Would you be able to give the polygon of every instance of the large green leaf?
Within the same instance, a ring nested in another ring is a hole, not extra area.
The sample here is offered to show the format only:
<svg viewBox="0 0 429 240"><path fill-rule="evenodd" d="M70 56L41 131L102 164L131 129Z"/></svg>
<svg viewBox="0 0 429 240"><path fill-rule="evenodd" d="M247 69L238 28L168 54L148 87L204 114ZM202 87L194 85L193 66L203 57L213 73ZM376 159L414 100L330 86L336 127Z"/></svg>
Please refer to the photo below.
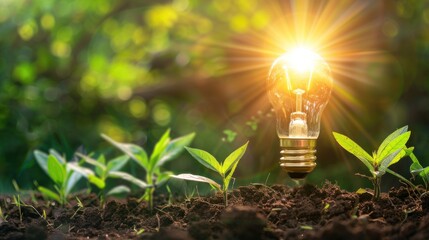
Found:
<svg viewBox="0 0 429 240"><path fill-rule="evenodd" d="M379 171L383 174L385 173L387 168L395 158L403 149L399 149L394 152L393 152L386 157L382 160L379 167Z"/></svg>
<svg viewBox="0 0 429 240"><path fill-rule="evenodd" d="M34 153L34 155L38 164L47 175L49 175L48 166L47 168L47 163L48 155L45 153L38 150L35 150Z"/></svg>
<svg viewBox="0 0 429 240"><path fill-rule="evenodd" d="M138 179L131 175L127 173L119 171L110 171L108 174L109 177L115 178L119 178L130 182L134 184L143 189L150 187L153 187L151 186L139 179Z"/></svg>
<svg viewBox="0 0 429 240"><path fill-rule="evenodd" d="M109 142L127 155L132 159L134 160L147 171L149 167L149 163L147 154L145 150L138 146L133 144L129 144L117 142L106 135L102 133L102 138Z"/></svg>
<svg viewBox="0 0 429 240"><path fill-rule="evenodd" d="M194 148L186 147L184 148L200 163L204 166L220 174L221 174L222 171L221 166L214 156L213 156L209 153L203 150Z"/></svg>
<svg viewBox="0 0 429 240"><path fill-rule="evenodd" d="M374 170L373 164L375 164L373 158L355 142L346 136L335 132L333 132L333 135L337 142L347 151L355 156L363 163L372 173Z"/></svg>
<svg viewBox="0 0 429 240"><path fill-rule="evenodd" d="M165 150L160 157L159 161L156 163L155 168L162 166L165 162L169 161L175 158L180 154L181 154L184 149L184 147L190 145L195 136L195 133L192 133L172 140L168 144Z"/></svg>
<svg viewBox="0 0 429 240"><path fill-rule="evenodd" d="M409 131L398 136L390 141L384 148L381 152L382 153L375 155L377 156L376 159L375 158L377 164L381 163L384 159L385 158L392 153L397 151L399 149L405 149L406 147L406 142L409 140L411 132Z"/></svg>
<svg viewBox="0 0 429 240"><path fill-rule="evenodd" d="M107 171L117 171L121 169L128 161L129 157L125 155L121 156L120 156L114 159L109 161L107 164Z"/></svg>
<svg viewBox="0 0 429 240"><path fill-rule="evenodd" d="M154 149L150 157L148 171L152 171L154 167L160 159L161 154L165 151L170 141L170 129L167 129L165 133L163 135L155 145Z"/></svg>
<svg viewBox="0 0 429 240"><path fill-rule="evenodd" d="M55 156L58 161L62 164L65 164L66 162L65 158L59 153L54 149L50 149L49 152L49 154Z"/></svg>
<svg viewBox="0 0 429 240"><path fill-rule="evenodd" d="M385 148L392 140L396 138L400 135L408 131L408 126L404 126L404 127L398 129L385 138L379 147L377 151L377 155L380 155L381 153Z"/></svg>
<svg viewBox="0 0 429 240"><path fill-rule="evenodd" d="M222 175L224 175L232 168L234 164L240 160L244 154L247 148L248 144L248 142L245 143L245 144L234 151L227 157L223 163L222 168Z"/></svg>
<svg viewBox="0 0 429 240"><path fill-rule="evenodd" d="M221 186L217 183L211 179L208 178L203 176L190 174L180 174L178 175L172 175L171 177L179 179L194 181L199 182L204 182L209 184L215 187L220 191L221 191Z"/></svg>
<svg viewBox="0 0 429 240"><path fill-rule="evenodd" d="M56 193L44 187L40 186L36 189L38 189L38 191L42 193L42 195L50 199L52 199L60 203L61 203L61 199L59 195Z"/></svg>
<svg viewBox="0 0 429 240"><path fill-rule="evenodd" d="M57 159L54 155L49 155L47 161L47 166L48 172L50 177L56 184L61 185L65 182L66 178L66 171L65 166L62 165Z"/></svg>

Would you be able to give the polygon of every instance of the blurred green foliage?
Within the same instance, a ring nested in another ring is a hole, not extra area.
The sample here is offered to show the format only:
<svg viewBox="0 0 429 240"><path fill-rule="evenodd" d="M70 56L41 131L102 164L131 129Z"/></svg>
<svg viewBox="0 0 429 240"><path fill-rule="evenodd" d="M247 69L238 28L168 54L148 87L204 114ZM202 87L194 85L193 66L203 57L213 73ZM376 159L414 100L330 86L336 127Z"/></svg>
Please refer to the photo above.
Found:
<svg viewBox="0 0 429 240"><path fill-rule="evenodd" d="M285 1L239 0L235 1L189 0L143 0L80 0L66 1L44 0L0 0L0 192L11 191L10 179L16 179L23 187L33 187L33 180L44 176L30 153L35 149L46 150L52 148L70 155L81 145L89 151L99 150L109 154L111 148L100 140L99 133L103 132L119 141L134 142L152 147L166 129L170 127L176 136L196 131L194 146L222 155L237 147L223 141L238 143L250 138L249 153L237 174L243 183L257 181L282 182L285 176L279 173L277 162L279 155L274 120L265 93L265 78L271 63L283 49L271 35L289 35L289 21L280 20L294 14L298 1ZM347 47L362 52L382 49L384 62L368 58L366 62L353 63L354 59L337 64L365 73L357 80L348 74L334 74L335 81L344 89L334 91L331 103L325 111L318 150L318 168L308 180L316 183L328 178L350 188L361 186L350 174L355 168L332 143L331 130L342 132L361 142L373 145L392 129L407 124L414 133L410 143L416 147L416 155L429 156L427 145L429 141L429 82L427 78L429 66L429 2L423 0L367 1L351 1L339 6L348 9L359 8L360 13L353 17L362 28L350 37L355 40L332 46L343 49ZM182 156L183 160L170 167L178 172L190 171L191 166L202 172L188 157ZM329 5L328 1L310 2L310 9L322 11ZM355 24L341 29L337 36L356 29ZM353 101L344 101L344 91ZM428 165L424 157L420 157L424 165Z"/></svg>

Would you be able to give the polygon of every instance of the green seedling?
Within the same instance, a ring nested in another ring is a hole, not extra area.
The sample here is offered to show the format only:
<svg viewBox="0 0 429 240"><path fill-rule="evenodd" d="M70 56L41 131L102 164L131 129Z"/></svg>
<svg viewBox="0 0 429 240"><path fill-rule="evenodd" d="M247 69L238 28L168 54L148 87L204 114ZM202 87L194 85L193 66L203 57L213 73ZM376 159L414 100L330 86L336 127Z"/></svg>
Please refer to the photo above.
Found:
<svg viewBox="0 0 429 240"><path fill-rule="evenodd" d="M125 155L116 158L110 161L106 162L104 155L99 156L96 160L88 156L82 154L78 153L76 155L82 159L86 163L95 167L95 171L77 164L73 162L70 167L77 172L84 176L88 181L96 186L100 189L99 198L100 196L100 206L103 206L105 201L106 197L130 192L130 189L124 185L120 185L113 188L107 191L106 186L106 182L108 178L116 178L125 180L134 184L144 189L149 187L149 185L142 181L123 171L119 171L128 161L129 157Z"/></svg>
<svg viewBox="0 0 429 240"><path fill-rule="evenodd" d="M162 136L157 143L156 143L151 155L149 157L144 149L137 145L126 143L122 143L115 141L106 135L102 134L103 138L119 149L132 159L146 171L146 183L152 187L150 188L145 188L145 193L140 200L146 200L148 204L149 209L153 210L153 194L156 188L165 183L173 173L168 171L161 171L161 167L167 162L176 158L183 151L184 147L189 145L192 141L195 135L195 132L172 140L170 138L170 129L168 129Z"/></svg>
<svg viewBox="0 0 429 240"><path fill-rule="evenodd" d="M0 208L0 224L3 222L7 222L7 220L8 216L4 214L1 207Z"/></svg>
<svg viewBox="0 0 429 240"><path fill-rule="evenodd" d="M70 218L71 219L73 219L78 212L83 209L84 209L84 206L80 199L77 197L76 196L77 204L78 208L77 209L74 213Z"/></svg>
<svg viewBox="0 0 429 240"><path fill-rule="evenodd" d="M428 190L429 184L429 166L425 167L423 167L413 152L409 152L411 153L409 155L412 161L412 163L410 167L410 173L411 173L413 177L418 176L422 179L425 186L425 189Z"/></svg>
<svg viewBox="0 0 429 240"><path fill-rule="evenodd" d="M222 185L209 178L202 176L190 174L181 174L173 176L175 178L193 181L209 183L213 187L224 194L224 203L226 207L228 203L227 198L227 193L232 176L237 166L239 161L245 153L248 143L248 142L242 146L231 153L223 162L224 163L219 163L214 156L204 150L186 147L187 151L201 164L207 168L212 170L218 173L222 178Z"/></svg>
<svg viewBox="0 0 429 240"><path fill-rule="evenodd" d="M365 176L372 181L374 188L374 200L378 200L380 196L380 191L381 177L387 172L388 172L402 179L406 179L389 169L387 168L391 165L396 163L401 159L409 154L412 148L407 148L406 144L410 137L411 132L406 130L408 130L408 126L404 126L390 134L381 144L378 149L379 150L373 152L372 156L368 154L365 150L352 140L346 136L335 132L333 132L334 137L339 144L347 151L355 156L367 167L371 174L371 176Z"/></svg>
<svg viewBox="0 0 429 240"><path fill-rule="evenodd" d="M13 203L18 209L20 221L22 224L22 220L23 216L22 213L21 202L20 195L13 195Z"/></svg>
<svg viewBox="0 0 429 240"><path fill-rule="evenodd" d="M137 229L134 225L133 230L136 236L139 236L145 232L145 229L144 228L138 229Z"/></svg>
<svg viewBox="0 0 429 240"><path fill-rule="evenodd" d="M70 166L62 156L54 150L50 150L49 155L38 150L37 149L34 153L37 162L44 172L50 177L54 184L55 192L47 188L42 186L38 186L38 191L42 193L46 197L54 200L63 205L67 202L67 197L71 192L73 188L82 176L78 173L73 171Z"/></svg>

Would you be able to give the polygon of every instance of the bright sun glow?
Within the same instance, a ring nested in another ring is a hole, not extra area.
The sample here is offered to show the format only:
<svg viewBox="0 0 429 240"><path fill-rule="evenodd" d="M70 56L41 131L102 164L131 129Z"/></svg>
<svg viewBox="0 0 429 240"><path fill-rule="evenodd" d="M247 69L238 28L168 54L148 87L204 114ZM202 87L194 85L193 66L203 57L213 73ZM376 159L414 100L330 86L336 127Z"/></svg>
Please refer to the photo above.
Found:
<svg viewBox="0 0 429 240"><path fill-rule="evenodd" d="M285 55L286 60L291 67L295 70L301 73L304 73L312 71L316 62L317 59L320 58L319 56L308 48L304 47L298 47L293 49L287 53Z"/></svg>

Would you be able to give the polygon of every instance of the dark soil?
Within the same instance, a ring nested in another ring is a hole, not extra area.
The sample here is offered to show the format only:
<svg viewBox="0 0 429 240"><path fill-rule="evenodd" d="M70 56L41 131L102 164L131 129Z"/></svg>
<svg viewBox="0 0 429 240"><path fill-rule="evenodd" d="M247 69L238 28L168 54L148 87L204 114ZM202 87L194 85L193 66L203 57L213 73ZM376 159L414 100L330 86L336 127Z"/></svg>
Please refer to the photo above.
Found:
<svg viewBox="0 0 429 240"><path fill-rule="evenodd" d="M222 196L199 197L171 204L161 200L152 213L146 207L144 202L140 203L132 197L125 200L111 200L107 202L104 209L99 208L99 203L95 195L79 196L85 208L79 209L76 201L72 200L68 206L62 207L40 199L36 201L25 201L35 207L21 206L22 222L18 206L14 205L11 197L0 197L0 205L6 220L0 218L0 239L178 239L333 239L361 240L366 239L429 239L429 194L421 194L403 187L391 189L388 193L384 193L378 202L372 202L370 193L359 194L347 192L328 182L321 189L310 185L294 188L278 185L271 186L255 185L240 187L229 194L229 207L224 208ZM43 216L44 210L46 214L46 220Z"/></svg>

